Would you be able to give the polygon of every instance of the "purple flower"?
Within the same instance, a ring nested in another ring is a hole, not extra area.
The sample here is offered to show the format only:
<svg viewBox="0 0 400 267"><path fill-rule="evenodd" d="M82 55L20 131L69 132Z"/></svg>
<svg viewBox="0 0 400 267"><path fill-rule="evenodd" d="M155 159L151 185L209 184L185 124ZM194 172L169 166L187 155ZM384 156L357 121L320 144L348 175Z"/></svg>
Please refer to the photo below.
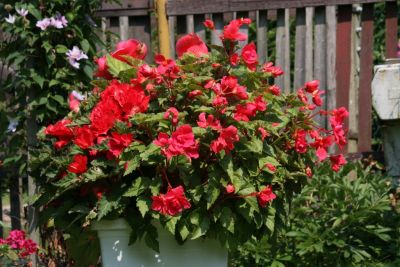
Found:
<svg viewBox="0 0 400 267"><path fill-rule="evenodd" d="M48 26L49 27L51 24L51 22L49 18L43 18L45 19L39 20L36 24L37 28L38 27L42 30L46 30Z"/></svg>
<svg viewBox="0 0 400 267"><path fill-rule="evenodd" d="M11 24L14 24L16 18L14 17L16 16L14 16L10 14L9 14L8 18L5 18L5 21Z"/></svg>
<svg viewBox="0 0 400 267"><path fill-rule="evenodd" d="M69 50L66 54L69 62L71 66L77 69L79 69L80 64L76 61L80 61L82 59L88 59L87 55L76 46L73 46L72 50Z"/></svg>

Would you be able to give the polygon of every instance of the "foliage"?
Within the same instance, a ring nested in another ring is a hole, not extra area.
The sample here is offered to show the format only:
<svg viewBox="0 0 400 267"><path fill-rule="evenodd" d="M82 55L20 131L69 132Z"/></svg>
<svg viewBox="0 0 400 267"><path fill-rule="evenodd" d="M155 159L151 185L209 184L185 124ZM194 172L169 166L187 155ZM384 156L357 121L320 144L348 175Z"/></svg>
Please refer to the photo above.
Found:
<svg viewBox="0 0 400 267"><path fill-rule="evenodd" d="M147 49L145 45L136 40L120 42L114 52L99 59L96 76L104 78L93 81L94 88L89 97L63 119L42 129L39 135L42 145L34 160L37 180L42 189L35 205L44 207L41 219L41 224L47 224L49 220L68 234L74 236L84 233L92 221L124 217L132 226L131 243L143 238L151 248L158 251L157 232L151 221L157 221L173 235L179 243L203 237L218 239L226 247L231 249L251 239L272 238L285 220L284 204L300 189L312 172L316 153L321 161L328 160L336 171L345 163L342 155L327 155L327 149L336 142L341 147L345 142L343 123L348 114L343 108L327 112L314 111L315 107L322 105L317 81L308 82L297 94L282 95L278 86L272 86L273 78L282 75L283 71L269 63L259 67L254 44L246 45L238 55L238 40L244 37L239 31L240 24L249 23L249 19L239 19L231 22L224 31L223 46L210 46L211 50L194 34L183 36L177 43L178 61L156 56L156 66L150 66L143 62ZM314 123L314 116L331 116L332 131L321 129Z"/></svg>
<svg viewBox="0 0 400 267"><path fill-rule="evenodd" d="M326 165L318 170L311 180L303 189L301 193L295 196L291 204L285 207L290 218L284 229L279 233L275 243L271 243L265 239L260 242L249 242L236 253L231 266L397 266L400 261L398 248L400 239L399 226L400 215L392 210L389 199L390 181L383 176L369 167L365 171L360 163L350 163L339 173L332 172Z"/></svg>

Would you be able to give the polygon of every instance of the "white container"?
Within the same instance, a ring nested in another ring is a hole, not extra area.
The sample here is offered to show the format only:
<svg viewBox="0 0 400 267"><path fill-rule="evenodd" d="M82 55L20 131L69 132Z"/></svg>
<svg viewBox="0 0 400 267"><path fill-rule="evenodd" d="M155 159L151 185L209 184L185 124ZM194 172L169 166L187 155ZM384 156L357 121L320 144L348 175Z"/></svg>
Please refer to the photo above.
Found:
<svg viewBox="0 0 400 267"><path fill-rule="evenodd" d="M214 240L203 239L189 240L182 245L178 245L173 235L160 227L158 231L160 254L147 247L143 241L138 241L128 247L128 245L131 228L123 218L111 221L102 221L94 223L92 230L97 231L101 246L102 264L103 267L195 267L228 267L228 254L226 249L222 248L218 242Z"/></svg>

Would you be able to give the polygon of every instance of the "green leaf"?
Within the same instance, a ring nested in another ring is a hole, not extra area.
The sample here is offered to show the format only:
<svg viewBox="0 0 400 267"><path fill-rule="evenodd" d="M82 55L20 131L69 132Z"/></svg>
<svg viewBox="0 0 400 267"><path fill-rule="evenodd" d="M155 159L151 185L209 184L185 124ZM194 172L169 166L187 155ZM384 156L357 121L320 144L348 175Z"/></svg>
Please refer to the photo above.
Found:
<svg viewBox="0 0 400 267"><path fill-rule="evenodd" d="M184 222L183 224L178 226L179 230L178 230L180 235L182 239L183 240L187 240L185 239L189 236L190 232L186 224Z"/></svg>
<svg viewBox="0 0 400 267"><path fill-rule="evenodd" d="M109 55L107 55L106 58L107 63L109 72L115 77L118 77L120 73L121 72L132 68L130 65L117 59L116 59Z"/></svg>
<svg viewBox="0 0 400 267"><path fill-rule="evenodd" d="M117 200L110 200L105 196L103 195L98 204L98 220L102 219L104 217L115 209L118 208L119 204L119 201Z"/></svg>
<svg viewBox="0 0 400 267"><path fill-rule="evenodd" d="M127 167L124 173L124 177L125 176L131 173L135 170L140 166L140 158L137 156L136 155L133 159L128 161L127 163Z"/></svg>
<svg viewBox="0 0 400 267"><path fill-rule="evenodd" d="M263 143L260 139L256 138L252 138L251 140L245 143L245 145L249 151L253 152L257 154L262 154L263 150Z"/></svg>
<svg viewBox="0 0 400 267"><path fill-rule="evenodd" d="M231 209L227 207L224 207L221 212L220 220L223 227L224 227L230 232L233 234L235 231L235 223L234 216Z"/></svg>
<svg viewBox="0 0 400 267"><path fill-rule="evenodd" d="M82 50L86 53L88 53L89 49L90 49L90 45L88 41L89 40L84 39L80 42Z"/></svg>
<svg viewBox="0 0 400 267"><path fill-rule="evenodd" d="M178 221L179 221L179 217L171 217L167 222L165 226L166 226L166 228L171 234L175 235L176 226Z"/></svg>
<svg viewBox="0 0 400 267"><path fill-rule="evenodd" d="M140 212L143 218L149 211L151 206L151 202L148 198L143 196L140 196L137 198L136 205Z"/></svg>
<svg viewBox="0 0 400 267"><path fill-rule="evenodd" d="M145 237L145 242L148 247L159 253L159 249L158 236L157 230L153 225L149 225L147 228L146 234Z"/></svg>
<svg viewBox="0 0 400 267"><path fill-rule="evenodd" d="M210 209L215 202L218 198L219 194L220 196L220 191L218 187L218 184L214 183L215 182L210 182L207 188L206 195L207 193L207 210Z"/></svg>
<svg viewBox="0 0 400 267"><path fill-rule="evenodd" d="M57 53L61 54L65 54L67 53L69 49L64 45L60 44L58 44L55 48Z"/></svg>
<svg viewBox="0 0 400 267"><path fill-rule="evenodd" d="M131 187L125 192L123 196L128 197L134 197L139 195L145 191L149 186L151 182L149 178L145 177L138 177L133 183Z"/></svg>

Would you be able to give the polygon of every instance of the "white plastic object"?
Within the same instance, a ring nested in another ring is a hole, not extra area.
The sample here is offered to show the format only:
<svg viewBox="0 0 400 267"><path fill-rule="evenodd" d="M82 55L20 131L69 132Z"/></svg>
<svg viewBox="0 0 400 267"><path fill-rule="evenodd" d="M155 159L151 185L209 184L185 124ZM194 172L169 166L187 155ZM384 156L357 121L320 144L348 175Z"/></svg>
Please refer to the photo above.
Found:
<svg viewBox="0 0 400 267"><path fill-rule="evenodd" d="M99 222L94 223L92 229L98 232L100 242L103 267L206 267L228 267L228 252L216 240L204 239L189 240L182 245L178 245L173 235L158 226L158 236L160 248L160 253L155 252L146 245L144 241L138 241L128 247L128 245L131 229L127 222L123 219L116 219L118 220L108 221L104 220Z"/></svg>
<svg viewBox="0 0 400 267"><path fill-rule="evenodd" d="M378 65L374 67L375 73L372 83L372 100L373 106L377 112L378 115L381 120L393 120L400 119L400 64L392 64Z"/></svg>

